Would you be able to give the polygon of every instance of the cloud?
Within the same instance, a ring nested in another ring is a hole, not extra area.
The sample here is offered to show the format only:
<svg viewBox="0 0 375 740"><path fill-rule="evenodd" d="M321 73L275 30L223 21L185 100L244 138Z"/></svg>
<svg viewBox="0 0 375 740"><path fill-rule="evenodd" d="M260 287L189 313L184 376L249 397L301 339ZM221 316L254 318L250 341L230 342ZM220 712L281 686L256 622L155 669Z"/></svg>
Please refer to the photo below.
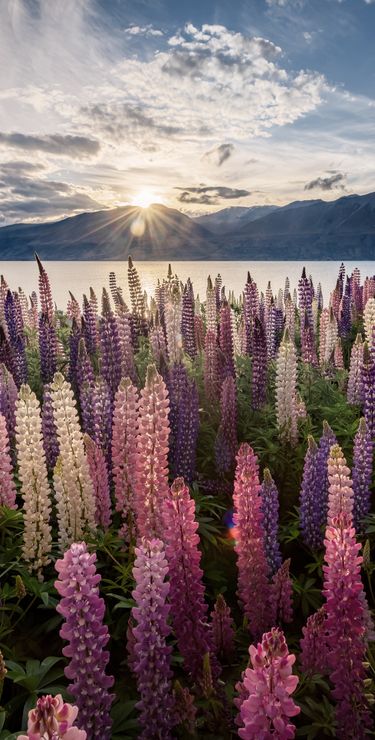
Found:
<svg viewBox="0 0 375 740"><path fill-rule="evenodd" d="M83 136L65 135L56 134L39 136L33 135L27 135L20 133L0 133L0 144L13 148L31 151L35 151L44 152L60 156L68 156L72 158L80 158L93 156L99 152L100 146L98 141Z"/></svg>
<svg viewBox="0 0 375 740"><path fill-rule="evenodd" d="M226 160L230 158L235 148L233 144L222 144L217 147L207 152L203 155L203 159L207 160L211 163L213 163L220 167Z"/></svg>
<svg viewBox="0 0 375 740"><path fill-rule="evenodd" d="M345 190L346 184L346 175L340 172L336 172L328 177L319 177L311 181L305 185L304 189L307 190L320 189L326 191L337 189Z"/></svg>
<svg viewBox="0 0 375 740"><path fill-rule="evenodd" d="M159 29L154 28L150 23L144 26L132 25L124 29L124 33L129 34L127 35L134 36L141 35L155 37L160 37L164 35L162 31Z"/></svg>
<svg viewBox="0 0 375 740"><path fill-rule="evenodd" d="M164 119L156 120L150 111L147 111L147 106L143 104L120 103L115 102L111 104L98 104L80 109L84 118L88 119L98 126L99 130L117 141L127 138L139 142L145 134L150 133L162 136L169 137L178 133L182 130L180 126L165 123Z"/></svg>
<svg viewBox="0 0 375 740"><path fill-rule="evenodd" d="M200 187L180 188L175 188L184 191L178 196L178 200L182 203L195 204L216 205L222 200L227 200L238 199L250 195L250 191L243 189L236 189L228 187L218 186L198 186Z"/></svg>

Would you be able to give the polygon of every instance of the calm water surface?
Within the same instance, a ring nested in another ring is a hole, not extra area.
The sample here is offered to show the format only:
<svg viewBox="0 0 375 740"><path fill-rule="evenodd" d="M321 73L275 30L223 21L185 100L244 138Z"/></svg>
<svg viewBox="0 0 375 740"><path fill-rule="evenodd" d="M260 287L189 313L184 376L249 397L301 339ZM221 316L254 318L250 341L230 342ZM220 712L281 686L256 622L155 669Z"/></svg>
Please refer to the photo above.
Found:
<svg viewBox="0 0 375 740"><path fill-rule="evenodd" d="M204 298L207 278L209 274L214 278L219 272L227 289L234 290L236 295L240 294L245 284L248 269L257 283L260 290L264 291L270 279L275 294L284 285L285 277L289 277L292 290L296 287L303 267L306 267L307 274L312 276L315 284L321 282L326 303L336 281L340 263L331 261L323 262L296 261L280 262L240 262L188 261L171 263L173 270L184 282L189 276L193 282L195 293ZM46 261L45 266L49 275L55 300L58 308L65 309L69 296L69 289L79 300L91 285L99 296L102 287L108 287L108 278L110 271L115 271L118 284L123 288L125 300L128 296L127 283L127 262L112 262ZM28 295L38 286L38 270L35 262L0 262L0 273L4 275L10 287L14 290L21 286ZM167 275L168 262L135 262L140 275L143 288L149 292L153 291L158 280ZM360 270L362 279L367 275L375 275L375 261L345 262L348 274L357 266Z"/></svg>

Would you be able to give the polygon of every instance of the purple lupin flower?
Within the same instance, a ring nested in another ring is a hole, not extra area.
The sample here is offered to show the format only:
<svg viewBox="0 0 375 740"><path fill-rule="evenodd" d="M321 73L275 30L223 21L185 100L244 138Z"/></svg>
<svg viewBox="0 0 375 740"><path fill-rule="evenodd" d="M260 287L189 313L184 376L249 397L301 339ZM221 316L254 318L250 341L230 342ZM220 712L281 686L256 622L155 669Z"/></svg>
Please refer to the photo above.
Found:
<svg viewBox="0 0 375 740"><path fill-rule="evenodd" d="M80 399L82 418L82 427L84 432L88 434L105 453L107 462L110 462L110 452L112 429L112 411L113 407L108 386L104 378L99 377L92 383L84 382L80 390Z"/></svg>
<svg viewBox="0 0 375 740"><path fill-rule="evenodd" d="M271 297L271 302L269 306L268 310L266 314L266 337L267 355L267 359L270 360L274 359L276 354L276 308L274 302L273 297Z"/></svg>
<svg viewBox="0 0 375 740"><path fill-rule="evenodd" d="M189 484L193 481L196 467L196 448L199 425L199 405L197 388L194 380L189 378L185 367L181 362L173 366L169 373L168 387L170 403L170 424L171 428L170 445L170 464L173 477L184 477Z"/></svg>
<svg viewBox="0 0 375 740"><path fill-rule="evenodd" d="M372 439L374 440L375 436L375 358L372 356L374 352L369 352L367 343L364 344L363 357L362 375L364 398L363 411L367 426Z"/></svg>
<svg viewBox="0 0 375 740"><path fill-rule="evenodd" d="M219 344L222 355L222 363L220 363L220 374L223 381L229 374L235 377L234 355L231 314L230 307L227 301L225 300L220 310L219 339Z"/></svg>
<svg viewBox="0 0 375 740"><path fill-rule="evenodd" d="M17 313L17 307L14 296L9 289L5 301L4 308L8 337L10 348L10 360L14 379L18 388L20 388L22 384L27 383L28 372L25 345L25 340L23 331L22 320Z"/></svg>
<svg viewBox="0 0 375 740"><path fill-rule="evenodd" d="M94 355L96 353L98 346L98 336L97 319L92 302L87 299L86 294L83 297L82 331L87 350L90 355Z"/></svg>
<svg viewBox="0 0 375 740"><path fill-rule="evenodd" d="M103 314L99 322L101 361L101 373L108 385L112 401L116 392L121 379L122 365L122 356L116 319L111 309L107 292L103 288Z"/></svg>
<svg viewBox="0 0 375 740"><path fill-rule="evenodd" d="M347 400L350 405L362 405L364 399L364 395L362 371L364 346L361 334L357 334L356 339L352 346L351 352L349 372L347 391Z"/></svg>
<svg viewBox="0 0 375 740"><path fill-rule="evenodd" d="M61 638L69 643L63 649L63 654L71 660L65 670L66 677L71 680L68 690L74 697L79 710L79 719L81 727L86 730L89 740L111 740L111 728L110 709L114 696L108 692L113 683L113 677L106 675L105 671L109 658L109 654L105 647L109 639L108 627L103 623L105 604L99 593L98 584L101 578L96 571L96 553L89 554L85 543L73 543L65 553L63 559L57 561L55 566L59 577L54 584L61 598L56 610L65 618L60 631Z"/></svg>
<svg viewBox="0 0 375 740"><path fill-rule="evenodd" d="M53 325L52 320L46 314L42 312L39 319L39 347L41 371L41 376L43 383L47 384L52 382L57 369L57 364L58 344L55 326Z"/></svg>
<svg viewBox="0 0 375 740"><path fill-rule="evenodd" d="M183 339L184 350L191 358L195 357L197 353L195 337L194 322L194 296L193 287L189 277L183 292L182 303L181 332Z"/></svg>
<svg viewBox="0 0 375 740"><path fill-rule="evenodd" d="M200 566L201 555L199 548L198 524L195 519L195 504L183 479L177 478L171 488L169 497L165 499L163 512L164 516L164 539L166 543L166 554L169 566L171 617L180 652L184 660L184 667L194 681L201 685L203 678L203 662L205 654L210 653L213 675L218 676L219 666L212 658L214 649L210 627L207 620L207 605L204 599L203 571Z"/></svg>
<svg viewBox="0 0 375 740"><path fill-rule="evenodd" d="M235 461L235 457L238 445L237 436L237 410L236 387L234 379L231 375L228 375L222 385L220 399L220 423L215 442L215 454L216 468L219 473L228 473L233 468Z"/></svg>
<svg viewBox="0 0 375 740"><path fill-rule="evenodd" d="M168 565L165 555L163 542L157 539L151 540L143 540L140 546L135 548L136 557L133 572L136 584L132 595L136 603L132 610L132 617L138 624L132 628L134 640L132 647L132 668L135 672L140 699L136 705L140 713L140 720L142 731L139 737L144 740L151 740L151 738L162 738L168 740L172 737L171 731L174 724L174 706L171 681L172 675L170 664L171 647L165 643L170 631L168 620L170 608L166 601L170 586L166 579L168 572Z"/></svg>
<svg viewBox="0 0 375 740"><path fill-rule="evenodd" d="M333 685L332 695L336 701L337 737L341 740L365 740L372 725L368 704L366 699L364 681L366 677L364 665L366 650L366 627L363 603L363 587L360 574L362 558L359 554L361 547L360 543L356 543L356 534L349 515L343 512L326 529L325 547L324 586L323 593L326 599L326 608L327 658L330 680Z"/></svg>
<svg viewBox="0 0 375 740"><path fill-rule="evenodd" d="M318 448L312 436L309 436L307 449L304 462L303 476L300 493L300 526L303 540L307 546L314 550L320 548L323 543L323 534L322 527L326 520L326 492L322 484L322 475L325 481L325 469L328 463L324 463L325 451L325 444L323 452Z"/></svg>
<svg viewBox="0 0 375 740"><path fill-rule="evenodd" d="M219 391L220 382L219 381L219 362L217 341L216 336L216 332L209 328L206 333L205 340L204 367L204 380L205 396L209 404L217 402Z"/></svg>
<svg viewBox="0 0 375 740"><path fill-rule="evenodd" d="M55 423L54 420L51 389L51 384L46 384L43 389L42 423L43 445L46 457L46 463L49 470L53 470L56 464L59 453L59 448Z"/></svg>
<svg viewBox="0 0 375 740"><path fill-rule="evenodd" d="M251 401L253 409L261 409L266 400L267 374L267 347L265 334L263 324L256 316L254 320L253 337L252 375L252 390Z"/></svg>
<svg viewBox="0 0 375 740"><path fill-rule="evenodd" d="M105 458L102 450L88 435L84 435L84 441L91 481L93 485L96 506L95 509L95 520L97 525L101 527L104 531L108 530L111 522L111 505L108 470Z"/></svg>
<svg viewBox="0 0 375 740"><path fill-rule="evenodd" d="M69 337L69 356L68 379L76 393L77 389L78 383L77 380L77 369L79 350L79 346L81 338L81 329L75 317L74 317L72 321L71 331Z"/></svg>
<svg viewBox="0 0 375 740"><path fill-rule="evenodd" d="M261 486L261 511L263 515L264 542L266 555L271 575L273 574L281 567L282 559L278 537L279 513L279 492L268 468L267 467L264 471L263 482Z"/></svg>
<svg viewBox="0 0 375 740"><path fill-rule="evenodd" d="M86 347L86 342L84 337L81 337L79 341L75 372L76 384L80 396L80 390L85 382L91 384L93 383L95 379L93 367L88 353Z"/></svg>
<svg viewBox="0 0 375 740"><path fill-rule="evenodd" d="M234 650L235 627L230 608L227 604L223 595L219 594L216 600L214 608L211 614L211 624L212 638L216 654L221 663L230 664L233 658Z"/></svg>
<svg viewBox="0 0 375 740"><path fill-rule="evenodd" d="M371 495L370 488L372 480L373 466L373 444L370 433L367 427L366 421L363 417L359 422L359 427L354 440L352 477L353 485L353 523L356 530L357 534L363 534L365 529L363 522L364 517L370 512L370 501Z"/></svg>
<svg viewBox="0 0 375 740"><path fill-rule="evenodd" d="M306 624L302 629L303 636L300 641L301 652L300 655L300 662L303 672L309 674L319 673L323 675L327 672L326 624L326 610L324 605L319 610L308 617Z"/></svg>

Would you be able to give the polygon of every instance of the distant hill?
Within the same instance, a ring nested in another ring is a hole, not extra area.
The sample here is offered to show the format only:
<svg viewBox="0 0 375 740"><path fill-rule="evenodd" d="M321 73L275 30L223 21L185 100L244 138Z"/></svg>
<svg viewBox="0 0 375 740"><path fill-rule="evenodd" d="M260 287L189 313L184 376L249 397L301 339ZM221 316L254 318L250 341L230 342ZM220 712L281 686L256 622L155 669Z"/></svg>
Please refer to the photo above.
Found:
<svg viewBox="0 0 375 740"><path fill-rule="evenodd" d="M283 207L230 208L208 216L191 218L177 210L156 204L144 210L130 206L82 214L53 223L37 224L18 224L0 228L0 260L19 260L32 259L35 250L44 259L123 260L130 254L137 260L291 260L295 259L338 260L344 259L363 260L375 260L375 192L361 196L357 195L345 196L330 202L320 200L295 202Z"/></svg>
<svg viewBox="0 0 375 740"><path fill-rule="evenodd" d="M215 234L223 234L240 228L246 224L251 222L268 214L277 209L277 206L269 205L264 206L240 207L229 207L218 211L214 213L207 214L194 218L194 221Z"/></svg>

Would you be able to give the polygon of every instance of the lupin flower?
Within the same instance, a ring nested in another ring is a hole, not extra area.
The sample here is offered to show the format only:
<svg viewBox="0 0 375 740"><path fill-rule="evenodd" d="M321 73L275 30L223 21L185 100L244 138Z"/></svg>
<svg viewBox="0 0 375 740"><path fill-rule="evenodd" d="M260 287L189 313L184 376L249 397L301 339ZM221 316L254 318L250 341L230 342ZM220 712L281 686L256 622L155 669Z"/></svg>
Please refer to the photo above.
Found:
<svg viewBox="0 0 375 740"><path fill-rule="evenodd" d="M372 440L375 438L375 351L370 353L368 349L367 343L364 344L362 372L363 390L364 399L363 411Z"/></svg>
<svg viewBox="0 0 375 740"><path fill-rule="evenodd" d="M279 494L275 483L268 468L264 470L263 482L261 488L261 509L263 516L264 543L269 569L271 574L275 573L281 566L282 560L278 538L279 510Z"/></svg>
<svg viewBox="0 0 375 740"><path fill-rule="evenodd" d="M212 329L208 329L206 333L205 340L204 367L204 380L205 396L209 404L214 403L218 397L220 384L219 377L219 360L216 333Z"/></svg>
<svg viewBox="0 0 375 740"><path fill-rule="evenodd" d="M83 297L83 309L82 326L83 334L87 351L90 355L95 355L98 345L98 336L97 319L92 302L87 299L86 294Z"/></svg>
<svg viewBox="0 0 375 740"><path fill-rule="evenodd" d="M321 366L325 364L326 350L327 330L329 319L330 312L328 308L324 308L321 313L319 323L319 361Z"/></svg>
<svg viewBox="0 0 375 740"><path fill-rule="evenodd" d="M5 418L0 412L0 506L6 506L11 509L16 509L16 490L13 478L13 468L10 454L8 433Z"/></svg>
<svg viewBox="0 0 375 740"><path fill-rule="evenodd" d="M22 384L27 382L28 371L25 347L24 329L21 315L16 300L17 295L8 290L4 307L10 355L9 359L14 379L18 388L20 388Z"/></svg>
<svg viewBox="0 0 375 740"><path fill-rule="evenodd" d="M96 571L96 553L88 554L85 543L72 543L62 559L57 561L55 566L59 576L54 585L62 598L56 608L64 619L60 632L61 638L69 643L63 649L63 655L71 660L65 670L65 675L71 682L68 689L75 699L78 707L80 726L87 732L88 740L111 740L111 721L109 713L114 696L108 692L113 683L113 677L106 675L105 671L109 658L109 654L105 647L109 639L108 627L103 623L105 608L104 600L100 597L98 585L101 577Z"/></svg>
<svg viewBox="0 0 375 740"><path fill-rule="evenodd" d="M362 558L359 554L361 547L360 543L356 543L356 533L351 524L351 518L345 511L341 511L338 517L334 517L326 531L325 545L324 586L323 593L326 599L326 607L327 661L330 679L334 687L332 693L336 701L337 737L341 740L364 740L372 724L365 694L364 680L366 676L364 665L366 646L365 638L366 628L363 604L363 587L360 575L360 569Z"/></svg>
<svg viewBox="0 0 375 740"><path fill-rule="evenodd" d="M215 454L216 468L219 473L228 473L233 467L238 444L237 439L237 408L236 387L234 379L232 375L228 375L222 384L220 400L220 423L215 443Z"/></svg>
<svg viewBox="0 0 375 740"><path fill-rule="evenodd" d="M50 520L51 504L45 456L43 445L40 409L40 405L35 395L28 386L21 386L16 407L16 441L18 468L18 473L21 484L21 493L23 498L24 528L22 552L30 570L36 572L41 579L43 567L49 563L49 555L51 548L51 533Z"/></svg>
<svg viewBox="0 0 375 740"><path fill-rule="evenodd" d="M15 412L18 393L17 388L12 375L4 364L0 364L0 412L4 417L6 421L9 440L11 446L13 445L15 433Z"/></svg>
<svg viewBox="0 0 375 740"><path fill-rule="evenodd" d="M171 429L170 442L170 465L173 477L183 477L189 484L193 481L196 470L196 449L199 426L199 406L198 391L194 379L189 378L184 364L177 363L170 370L168 383L170 403L170 425Z"/></svg>
<svg viewBox="0 0 375 740"><path fill-rule="evenodd" d="M131 318L127 308L121 296L119 298L117 309L117 322L119 341L121 347L122 361L122 377L130 377L133 382L136 382L137 378L137 374L134 359L134 352L132 336Z"/></svg>
<svg viewBox="0 0 375 740"><path fill-rule="evenodd" d="M303 636L300 641L301 652L300 655L300 662L303 672L310 674L319 673L323 675L327 672L326 624L326 612L325 605L308 617L306 624L302 629Z"/></svg>
<svg viewBox="0 0 375 740"><path fill-rule="evenodd" d="M353 509L353 485L350 476L350 470L346 464L346 460L339 445L338 444L331 446L330 455L328 461L328 476L329 484L328 507L328 524L331 524L333 519L344 513L346 514L351 521Z"/></svg>
<svg viewBox="0 0 375 740"><path fill-rule="evenodd" d="M264 542L264 533L262 508L261 487L259 482L258 461L252 449L247 443L241 445L237 457L237 463L233 496L235 509L233 519L236 530L236 541L235 550L237 554L238 582L238 594L248 621L250 631L255 637L259 636L268 625L269 613L268 615L269 589L268 579L269 569Z"/></svg>
<svg viewBox="0 0 375 740"><path fill-rule="evenodd" d="M375 326L375 298L371 296L367 301L364 309L363 316L365 335L365 339L370 350L374 347L374 335L373 331Z"/></svg>
<svg viewBox="0 0 375 740"><path fill-rule="evenodd" d="M175 681L173 689L174 703L174 708L176 719L175 724L180 726L190 735L194 736L196 729L196 718L197 710L194 703L194 698L187 687L182 686L179 681Z"/></svg>
<svg viewBox="0 0 375 740"><path fill-rule="evenodd" d="M227 604L223 595L219 594L216 600L214 608L211 614L211 625L212 637L217 657L223 663L230 663L233 657L234 651L234 647L235 627L230 608Z"/></svg>
<svg viewBox="0 0 375 740"><path fill-rule="evenodd" d="M213 288L211 277L209 276L207 281L206 300L206 326L207 332L210 331L212 332L216 340L217 332L217 301L216 290L214 286Z"/></svg>
<svg viewBox="0 0 375 740"><path fill-rule="evenodd" d="M144 298L140 280L138 273L132 261L132 259L129 255L128 260L128 282L132 311L139 321L144 320L145 311Z"/></svg>
<svg viewBox="0 0 375 740"><path fill-rule="evenodd" d="M121 533L126 539L131 541L134 536L134 512L135 470L137 454L137 424L138 402L138 391L129 378L121 379L115 398L114 405L112 436L112 454L113 474L116 509L120 514L123 523Z"/></svg>
<svg viewBox="0 0 375 740"><path fill-rule="evenodd" d="M340 369L344 369L344 362L342 344L341 339L339 336L335 343L334 352L334 362L335 368Z"/></svg>
<svg viewBox="0 0 375 740"><path fill-rule="evenodd" d="M107 461L110 464L110 449L112 426L112 404L110 390L106 381L101 377L97 377L93 383L84 382L80 389L80 400L82 419L82 427L84 432L88 434L105 453Z"/></svg>
<svg viewBox="0 0 375 740"><path fill-rule="evenodd" d="M182 302L181 330L183 339L183 343L185 351L191 358L195 357L197 353L196 344L194 324L194 294L192 284L189 277L188 279L183 293Z"/></svg>
<svg viewBox="0 0 375 740"><path fill-rule="evenodd" d="M353 523L356 530L357 534L364 534L364 529L363 518L370 512L370 499L371 497L370 488L372 480L373 466L373 443L364 418L362 418L359 423L359 427L354 440L352 477L353 483Z"/></svg>
<svg viewBox="0 0 375 740"><path fill-rule="evenodd" d="M280 345L276 363L276 404L277 422L281 437L288 444L295 445L298 437L296 407L297 361L295 347L290 338L288 330L285 330L284 336Z"/></svg>
<svg viewBox="0 0 375 740"><path fill-rule="evenodd" d="M326 329L325 340L325 349L324 360L327 364L330 362L335 348L338 337L338 331L337 320L332 308L332 306L329 311L329 316L327 325Z"/></svg>
<svg viewBox="0 0 375 740"><path fill-rule="evenodd" d="M272 581L270 597L270 611L272 615L272 624L289 623L293 621L293 588L289 570L290 568L290 558L283 562L278 570L274 575Z"/></svg>
<svg viewBox="0 0 375 740"><path fill-rule="evenodd" d="M169 579L170 585L169 598L173 628L177 639L180 652L184 660L184 667L195 682L201 683L203 676L203 658L206 653L210 653L213 671L217 677L219 671L218 664L212 661L214 649L210 627L207 620L207 605L204 599L203 573L200 565L201 555L199 548L198 524L195 519L195 504L183 479L178 477L173 483L169 496L165 499L163 511L164 517L164 530L163 537L166 543L166 555L169 567Z"/></svg>
<svg viewBox="0 0 375 740"><path fill-rule="evenodd" d="M323 543L323 533L322 528L326 521L327 499L327 492L323 487L323 483L326 477L325 472L327 465L326 459L322 459L322 455L315 442L312 436L308 436L308 446L305 457L303 475L300 493L300 525L303 541L313 550L320 548ZM322 473L324 474L322 481Z"/></svg>
<svg viewBox="0 0 375 740"><path fill-rule="evenodd" d="M109 528L111 521L111 504L108 471L106 461L102 450L88 435L84 435L84 441L91 480L93 485L95 501L96 505L95 510L95 518L96 524L104 530Z"/></svg>
<svg viewBox="0 0 375 740"><path fill-rule="evenodd" d="M168 740L172 737L171 731L175 721L171 678L172 674L170 663L171 647L165 643L170 631L168 620L170 607L166 602L170 586L166 579L168 572L168 565L165 555L163 543L159 539L144 540L135 550L136 557L133 572L136 585L132 595L137 605L132 609L132 616L138 624L132 629L135 640L133 648L134 661L133 667L136 677L140 700L136 705L140 712L140 723L143 731L138 736L144 740L159 737Z"/></svg>
<svg viewBox="0 0 375 740"><path fill-rule="evenodd" d="M122 365L122 356L117 323L116 319L111 309L108 296L104 288L103 291L103 315L99 321L99 337L101 357L101 373L108 385L112 399L113 399L121 379Z"/></svg>
<svg viewBox="0 0 375 740"><path fill-rule="evenodd" d="M244 675L243 684L248 696L242 702L240 710L242 727L238 731L238 736L244 740L257 740L271 738L282 740L289 740L295 737L295 726L290 722L290 718L299 714L300 710L291 697L297 686L299 679L292 674L292 667L295 661L295 656L289 653L283 632L277 628L273 628L270 632L263 634L262 641L257 646L251 645L249 649L251 667L247 668Z"/></svg>
<svg viewBox="0 0 375 740"><path fill-rule="evenodd" d="M351 352L349 372L347 391L347 400L350 405L361 405L364 397L362 371L364 346L361 334L357 334L356 339L352 346Z"/></svg>
<svg viewBox="0 0 375 740"><path fill-rule="evenodd" d="M253 351L252 362L251 397L252 409L260 409L264 405L266 398L267 376L267 348L264 327L261 321L255 315L252 342Z"/></svg>
<svg viewBox="0 0 375 740"><path fill-rule="evenodd" d="M79 341L75 372L75 376L78 393L80 396L80 391L84 383L94 383L95 379L92 363L87 350L84 337L81 337Z"/></svg>
<svg viewBox="0 0 375 740"><path fill-rule="evenodd" d="M136 513L138 530L141 537L159 536L163 533L162 510L163 502L168 495L168 454L170 427L169 422L169 403L167 389L162 377L158 374L154 365L148 365L145 386L142 390L139 405L136 464L135 469L135 489L134 506Z"/></svg>
<svg viewBox="0 0 375 740"><path fill-rule="evenodd" d="M223 380L229 375L235 378L234 354L231 313L230 307L227 301L225 301L220 310L219 339L219 344L222 355L222 360L220 364L220 373Z"/></svg>
<svg viewBox="0 0 375 740"><path fill-rule="evenodd" d="M42 421L43 443L46 456L46 462L49 470L53 470L56 464L59 453L59 448L57 439L56 428L53 415L52 397L50 384L46 384L43 389Z"/></svg>
<svg viewBox="0 0 375 740"><path fill-rule="evenodd" d="M59 458L55 469L54 480L56 495L60 547L63 549L71 543L80 539L86 531L95 529L95 503L94 492L81 432L76 405L71 387L60 373L56 373L54 380L51 386L54 420L59 447Z"/></svg>
<svg viewBox="0 0 375 740"><path fill-rule="evenodd" d="M182 356L182 348L183 344L182 340L181 327L182 307L181 294L178 285L173 285L168 294L165 309L165 316L166 332L168 356L171 364L179 362Z"/></svg>
<svg viewBox="0 0 375 740"><path fill-rule="evenodd" d="M74 725L78 714L78 707L64 702L61 695L59 694L54 697L48 694L37 699L36 707L28 712L28 720L27 735L18 735L18 740L86 740L87 736L86 732Z"/></svg>

